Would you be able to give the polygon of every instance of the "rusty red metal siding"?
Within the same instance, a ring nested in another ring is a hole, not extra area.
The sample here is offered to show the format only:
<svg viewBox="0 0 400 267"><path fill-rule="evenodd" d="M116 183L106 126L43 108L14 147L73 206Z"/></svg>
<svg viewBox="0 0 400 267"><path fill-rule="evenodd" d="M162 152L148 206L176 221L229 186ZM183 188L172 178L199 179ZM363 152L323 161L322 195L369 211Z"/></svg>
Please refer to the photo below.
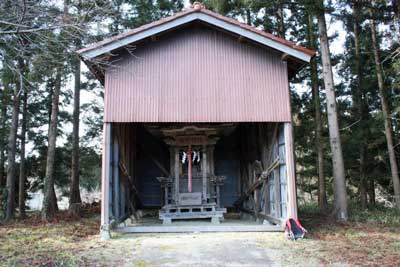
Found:
<svg viewBox="0 0 400 267"><path fill-rule="evenodd" d="M138 46L133 52L134 56L127 54L106 70L105 97L105 122L220 122L291 121L290 100L286 62L281 61L279 54L245 42L239 42L238 39L221 32L203 26L191 28L172 33L162 39L143 46Z"/></svg>

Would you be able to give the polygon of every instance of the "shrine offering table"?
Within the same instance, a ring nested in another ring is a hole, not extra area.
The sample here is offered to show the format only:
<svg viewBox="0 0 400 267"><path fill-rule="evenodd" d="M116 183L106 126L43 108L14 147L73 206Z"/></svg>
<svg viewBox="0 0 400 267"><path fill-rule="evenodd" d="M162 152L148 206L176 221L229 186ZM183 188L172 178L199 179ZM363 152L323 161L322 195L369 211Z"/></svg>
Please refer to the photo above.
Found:
<svg viewBox="0 0 400 267"><path fill-rule="evenodd" d="M223 219L224 215L227 211L226 208L218 208L215 203L206 203L208 204L188 205L176 205L172 204L163 206L159 213L159 217L163 222L163 224L171 224L172 220L187 219L191 219L195 218L200 219L204 219L211 218L212 223L219 223L221 219Z"/></svg>

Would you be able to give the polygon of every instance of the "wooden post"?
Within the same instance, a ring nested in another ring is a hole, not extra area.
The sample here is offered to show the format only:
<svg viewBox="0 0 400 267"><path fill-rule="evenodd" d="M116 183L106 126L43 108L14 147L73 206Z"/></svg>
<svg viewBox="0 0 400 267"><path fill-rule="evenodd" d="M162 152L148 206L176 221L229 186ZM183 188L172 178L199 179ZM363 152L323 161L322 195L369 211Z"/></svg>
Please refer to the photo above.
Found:
<svg viewBox="0 0 400 267"><path fill-rule="evenodd" d="M179 149L176 147L175 146L174 153L174 170L175 180L174 184L175 192L175 204L178 205L179 203L179 186L180 188L179 179L179 173L180 175L179 168Z"/></svg>
<svg viewBox="0 0 400 267"><path fill-rule="evenodd" d="M288 218L297 218L297 199L296 184L295 171L296 173L294 155L293 132L292 122L285 122L284 125L285 150L286 161L287 179L288 204L287 202L288 213L287 214Z"/></svg>
<svg viewBox="0 0 400 267"><path fill-rule="evenodd" d="M278 168L274 170L274 179L275 201L274 199L275 204L275 208L276 214L274 215L278 218L280 218L282 216L281 211L281 196L280 179L281 179L280 175L279 166ZM279 147L278 145L277 147Z"/></svg>
<svg viewBox="0 0 400 267"><path fill-rule="evenodd" d="M171 146L169 148L169 174L172 180L175 176L175 148ZM171 187L171 191L172 201L176 200L175 199L175 189L172 185ZM168 203L168 198L166 198L167 202L166 201L165 205L171 204L172 203ZM165 191L168 195L168 188L167 186Z"/></svg>
<svg viewBox="0 0 400 267"><path fill-rule="evenodd" d="M205 145L203 145L202 166L202 172L203 170L202 179L202 197L203 203L207 203L207 171L208 173L207 166L207 146Z"/></svg>
<svg viewBox="0 0 400 267"><path fill-rule="evenodd" d="M281 192L280 188L281 184L280 169L281 164L279 164L278 169L277 167L274 171L274 180L275 199L274 201L275 205L275 209L276 213L274 217L281 218L282 214L281 209ZM274 133L272 149L273 149L272 154L272 158L275 158L280 156L279 149L279 133L281 129L280 124L276 125L277 129L276 135L275 133Z"/></svg>
<svg viewBox="0 0 400 267"><path fill-rule="evenodd" d="M261 153L260 153L263 170L267 170L269 162L268 161L268 152L267 139L268 141L267 126L269 126L265 123L260 123L258 124L259 130L259 141L260 149ZM267 181L268 180L264 181L259 193L260 200L259 201L259 208L262 213L267 214L268 192L267 193L268 184L267 186Z"/></svg>
<svg viewBox="0 0 400 267"><path fill-rule="evenodd" d="M264 189L262 193L264 196L264 204L263 209L262 209L264 214L268 214L270 210L269 209L270 202L269 197L270 192L269 191L269 186L267 180L264 185Z"/></svg>
<svg viewBox="0 0 400 267"><path fill-rule="evenodd" d="M187 157L188 161L188 192L191 193L192 193L192 152L191 145L189 145L188 154L188 159Z"/></svg>
<svg viewBox="0 0 400 267"><path fill-rule="evenodd" d="M165 184L164 191L164 205L168 205L169 204L168 201L168 194L169 194L168 190L168 186L166 185Z"/></svg>
<svg viewBox="0 0 400 267"><path fill-rule="evenodd" d="M169 147L170 159L170 177L172 180L175 176L175 148L171 146ZM173 204L168 202L168 187L166 187L165 192L166 196L165 197L165 205L171 204ZM176 198L173 196L176 196L175 191L175 190L174 186L171 186L171 194L172 198Z"/></svg>
<svg viewBox="0 0 400 267"><path fill-rule="evenodd" d="M120 218L125 216L126 214L126 208L125 210L126 205L126 201L127 191L125 187L126 186L120 186L120 199L119 204L120 202L119 210Z"/></svg>
<svg viewBox="0 0 400 267"><path fill-rule="evenodd" d="M208 152L208 158L207 156L208 162L208 172L212 177L215 173L214 166L214 145L210 145L207 150ZM220 207L219 193L220 195L219 189L220 189L218 185L216 185L212 188L210 183L207 183L207 192L209 192L209 194L215 194L216 196L215 201L217 205L217 207Z"/></svg>
<svg viewBox="0 0 400 267"><path fill-rule="evenodd" d="M260 189L256 189L254 192L254 214L256 218L257 222L259 219L259 215L261 203Z"/></svg>
<svg viewBox="0 0 400 267"><path fill-rule="evenodd" d="M120 187L119 166L119 148L118 143L117 136L115 133L116 129L115 129L112 140L113 140L112 153L112 170L113 176L112 174L113 180L113 213L114 217L118 220L120 217L120 211L119 207L120 201Z"/></svg>
<svg viewBox="0 0 400 267"><path fill-rule="evenodd" d="M169 147L170 159L170 176L173 177L174 177L175 161L175 148L171 146Z"/></svg>
<svg viewBox="0 0 400 267"><path fill-rule="evenodd" d="M209 160L209 173L213 175L215 174L214 159L214 154L215 146L213 145L211 145L208 150L209 152L208 156Z"/></svg>
<svg viewBox="0 0 400 267"><path fill-rule="evenodd" d="M100 236L102 240L107 240L111 238L110 233L109 210L109 198L110 188L111 168L110 164L111 144L111 123L103 123L103 140L102 163L102 190L101 213L101 217Z"/></svg>

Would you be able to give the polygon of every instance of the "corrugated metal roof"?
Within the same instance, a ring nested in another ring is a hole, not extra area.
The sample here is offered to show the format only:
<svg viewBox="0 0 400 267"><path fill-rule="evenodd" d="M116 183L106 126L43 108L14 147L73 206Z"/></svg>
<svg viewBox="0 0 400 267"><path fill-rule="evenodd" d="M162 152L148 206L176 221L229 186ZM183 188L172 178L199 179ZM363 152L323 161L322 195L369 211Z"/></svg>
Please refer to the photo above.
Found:
<svg viewBox="0 0 400 267"><path fill-rule="evenodd" d="M236 39L218 31L203 27L186 29L167 36L162 39L144 46L137 47L133 56L125 55L117 62L117 67L111 67L106 70L105 111L105 122L234 122L257 121L291 121L290 101L286 63L281 60L279 54L248 43L240 43Z"/></svg>
<svg viewBox="0 0 400 267"><path fill-rule="evenodd" d="M126 32L104 40L91 44L84 48L77 51L77 53L83 55L88 52L122 40L126 38L149 30L153 28L178 19L193 13L201 13L236 26L257 34L284 45L307 54L311 56L315 56L315 51L306 48L295 44L282 38L278 37L274 35L250 26L244 23L240 23L240 22L234 19L226 17L214 12L207 9L202 6L196 6L177 13L173 15L153 22L134 29L130 30Z"/></svg>

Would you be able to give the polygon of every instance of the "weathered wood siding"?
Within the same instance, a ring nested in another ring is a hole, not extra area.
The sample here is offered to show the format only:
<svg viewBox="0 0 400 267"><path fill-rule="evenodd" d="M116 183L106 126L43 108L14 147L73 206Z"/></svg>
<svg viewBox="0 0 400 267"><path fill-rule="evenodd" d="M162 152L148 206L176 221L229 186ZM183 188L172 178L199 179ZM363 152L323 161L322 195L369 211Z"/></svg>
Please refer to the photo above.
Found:
<svg viewBox="0 0 400 267"><path fill-rule="evenodd" d="M153 42L131 49L131 54L125 53L106 70L105 99L105 122L225 122L278 121L282 122L291 120L289 94L286 62L282 61L279 54L245 42L239 42L237 38L204 26L193 26L187 29L182 29L173 34L169 34Z"/></svg>

